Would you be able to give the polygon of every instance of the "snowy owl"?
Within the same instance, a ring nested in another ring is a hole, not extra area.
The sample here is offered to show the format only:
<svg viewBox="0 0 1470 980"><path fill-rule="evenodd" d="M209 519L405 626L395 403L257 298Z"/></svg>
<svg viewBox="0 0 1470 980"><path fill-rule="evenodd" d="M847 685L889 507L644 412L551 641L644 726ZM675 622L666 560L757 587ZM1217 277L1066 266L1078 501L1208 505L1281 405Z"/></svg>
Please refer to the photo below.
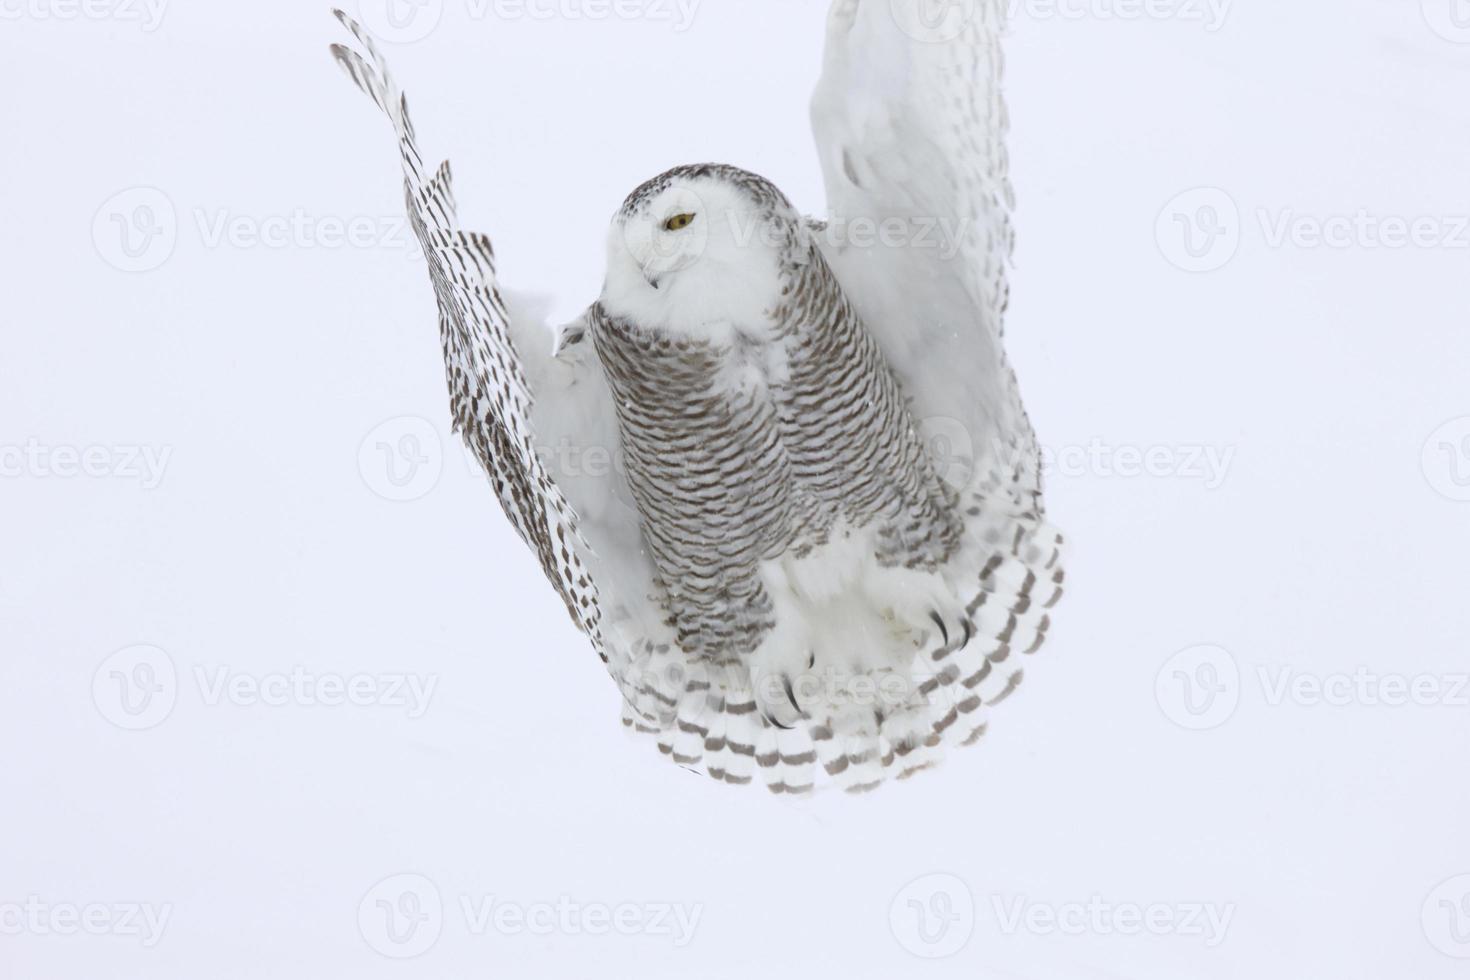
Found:
<svg viewBox="0 0 1470 980"><path fill-rule="evenodd" d="M989 709L1016 690L1023 660L1041 646L1062 587L1061 536L1044 521L1038 447L1001 344L1012 236L1000 74L1005 0L978 0L940 30L896 0L837 0L829 16L825 69L812 108L829 201L827 220L804 219L768 180L730 165L679 166L635 189L612 218L604 292L579 320L556 334L507 307L487 238L458 228L448 166L425 168L404 101L370 36L339 11L357 46L332 46L339 64L394 122L404 166L408 214L425 251L436 296L454 423L487 473L505 511L619 685L625 726L649 736L674 763L731 784L761 783L775 793L802 794L827 784L858 793L933 766L946 744L973 744L987 731ZM610 452L616 466L569 466L569 450Z"/></svg>

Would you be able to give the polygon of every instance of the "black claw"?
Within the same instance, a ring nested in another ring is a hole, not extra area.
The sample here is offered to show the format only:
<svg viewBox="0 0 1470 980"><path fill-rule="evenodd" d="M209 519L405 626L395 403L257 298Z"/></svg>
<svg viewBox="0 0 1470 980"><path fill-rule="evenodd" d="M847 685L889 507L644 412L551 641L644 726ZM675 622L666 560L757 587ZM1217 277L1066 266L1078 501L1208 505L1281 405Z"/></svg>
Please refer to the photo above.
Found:
<svg viewBox="0 0 1470 980"><path fill-rule="evenodd" d="M795 697L793 687L790 678L783 676L783 685L789 701L799 715L803 715L804 711L798 703Z"/></svg>
<svg viewBox="0 0 1470 980"><path fill-rule="evenodd" d="M947 627L942 618L937 612L931 611L930 616L931 620L935 622L941 632L945 646L949 645L949 635Z"/></svg>
<svg viewBox="0 0 1470 980"><path fill-rule="evenodd" d="M976 628L973 622L966 617L962 622L965 633L965 638L962 647L967 646L974 637Z"/></svg>
<svg viewBox="0 0 1470 980"><path fill-rule="evenodd" d="M768 724L779 729L789 731L793 727L781 723L774 715L766 711L762 708L760 714Z"/></svg>

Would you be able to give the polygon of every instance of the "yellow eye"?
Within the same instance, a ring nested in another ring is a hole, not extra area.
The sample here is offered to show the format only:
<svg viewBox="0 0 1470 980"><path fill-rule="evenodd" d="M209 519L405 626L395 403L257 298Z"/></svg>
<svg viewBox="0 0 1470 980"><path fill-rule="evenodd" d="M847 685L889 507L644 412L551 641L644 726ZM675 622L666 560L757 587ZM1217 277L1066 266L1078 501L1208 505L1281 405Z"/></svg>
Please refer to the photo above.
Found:
<svg viewBox="0 0 1470 980"><path fill-rule="evenodd" d="M688 227L694 222L696 215L688 213L673 216L665 222L664 228L669 231L678 231Z"/></svg>

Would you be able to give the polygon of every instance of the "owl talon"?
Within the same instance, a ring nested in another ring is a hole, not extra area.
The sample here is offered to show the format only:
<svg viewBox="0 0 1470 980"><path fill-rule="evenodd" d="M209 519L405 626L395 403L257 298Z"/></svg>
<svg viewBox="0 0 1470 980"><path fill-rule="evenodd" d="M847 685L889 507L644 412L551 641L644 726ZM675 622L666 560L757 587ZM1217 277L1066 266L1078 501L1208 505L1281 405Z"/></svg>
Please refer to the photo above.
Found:
<svg viewBox="0 0 1470 980"><path fill-rule="evenodd" d="M949 644L949 632L947 626L940 614L936 611L931 611L929 615L931 620L936 624L940 631L943 639L943 645L947 647Z"/></svg>
<svg viewBox="0 0 1470 980"><path fill-rule="evenodd" d="M941 641L938 649L945 655L966 648L977 634L977 628L972 619L963 615L955 617L954 626L959 627L954 629L939 611L931 611L929 617L939 630Z"/></svg>

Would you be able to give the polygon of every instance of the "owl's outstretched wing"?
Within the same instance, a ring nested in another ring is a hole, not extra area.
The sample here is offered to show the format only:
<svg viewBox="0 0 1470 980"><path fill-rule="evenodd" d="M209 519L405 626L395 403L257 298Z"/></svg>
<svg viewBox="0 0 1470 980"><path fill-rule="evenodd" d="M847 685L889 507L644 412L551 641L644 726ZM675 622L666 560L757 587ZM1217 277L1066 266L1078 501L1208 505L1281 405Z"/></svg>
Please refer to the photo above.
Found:
<svg viewBox="0 0 1470 980"><path fill-rule="evenodd" d="M335 58L355 84L375 101L392 122L399 143L409 218L425 254L437 301L455 424L485 470L511 524L532 549L577 626L587 634L605 661L599 593L584 565L576 516L538 455L533 425L531 391L512 336L509 315L498 288L493 250L487 237L458 228L447 163L429 174L418 151L407 105L372 38L341 10L333 12L350 31L366 55L342 45L331 46Z"/></svg>
<svg viewBox="0 0 1470 980"><path fill-rule="evenodd" d="M390 117L399 142L410 220L425 252L436 296L455 425L490 478L508 519L537 556L547 576L619 685L625 726L655 737L663 753L679 764L736 783L752 781L758 767L766 772L768 785L783 786L782 756L756 755L775 738L761 723L748 688L720 684L673 643L618 450L614 405L602 369L591 352L583 323L564 330L553 357L550 334L537 328L538 315L502 298L489 239L458 228L447 163L428 176L416 144L406 104L372 39L350 18L336 12L364 53L334 44L333 55L356 85Z"/></svg>
<svg viewBox="0 0 1470 980"><path fill-rule="evenodd" d="M832 225L823 239L834 268L910 394L918 417L956 423L978 456L1000 453L1024 492L1040 493L1035 444L1010 377L1001 341L1009 293L1007 270L1014 242L1010 215L1013 202L1006 147L1008 120L1001 87L1006 0L946 3L935 0L835 0L829 14L824 71L812 101L813 127L822 164Z"/></svg>
<svg viewBox="0 0 1470 980"><path fill-rule="evenodd" d="M978 480L994 469L1021 506L1041 512L1038 449L1003 348L1003 320L1009 298L1007 271L1014 239L1010 217L1013 201L1006 146L1008 118L1002 91L1002 36L1007 22L1006 0L835 0L829 13L824 71L812 101L813 128L823 167L832 224L822 241L838 276L906 388L918 418L956 425Z"/></svg>
<svg viewBox="0 0 1470 980"><path fill-rule="evenodd" d="M812 103L813 124L824 173L831 219L818 238L842 286L898 376L916 421L944 444L949 481L961 492L967 528L974 539L988 543L990 555L973 592L977 639L954 659L929 653L941 686L988 693L960 704L964 730L984 732L983 707L1008 697L1019 681L1022 659L1042 645L1062 586L1061 535L1045 523L1039 448L1003 347L1003 319L1009 299L1007 269L1014 242L1010 215L1013 202L1006 147L1008 120L1001 84L1007 0L835 0L829 14L825 66Z"/></svg>
<svg viewBox="0 0 1470 980"><path fill-rule="evenodd" d="M1008 296L1007 271L1013 240L1010 213L1014 203L1006 147L1008 120L1001 84L1003 68L1002 36L1007 20L1006 0L971 0L961 4L938 0L835 0L829 15L825 68L812 102L812 116L832 216L840 220L891 219L912 223L913 239L903 246L929 260L934 274L958 277L991 332L1000 334ZM919 225L932 220L943 224L926 237L937 241L931 246Z"/></svg>

